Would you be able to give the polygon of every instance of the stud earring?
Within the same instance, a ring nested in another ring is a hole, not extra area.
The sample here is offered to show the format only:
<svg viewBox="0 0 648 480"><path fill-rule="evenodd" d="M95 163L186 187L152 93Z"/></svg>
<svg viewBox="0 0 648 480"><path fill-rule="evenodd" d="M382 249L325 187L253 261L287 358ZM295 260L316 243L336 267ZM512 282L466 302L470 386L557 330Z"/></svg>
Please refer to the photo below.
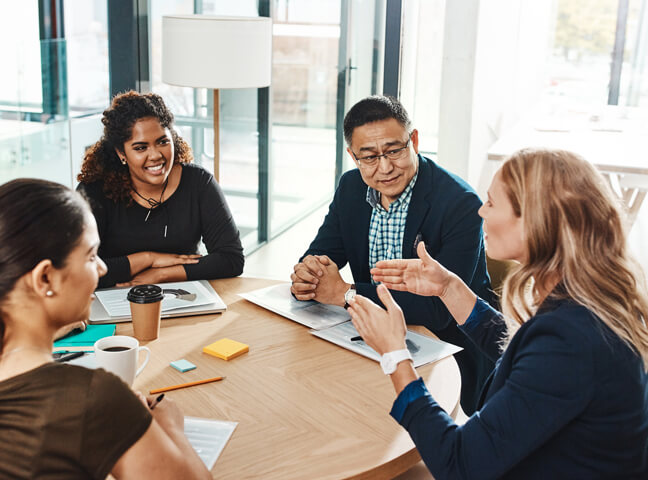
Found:
<svg viewBox="0 0 648 480"><path fill-rule="evenodd" d="M48 290L46 293L47 298L48 297L52 297L54 296L54 292L52 290Z"/></svg>
<svg viewBox="0 0 648 480"><path fill-rule="evenodd" d="M126 165L127 163L125 159L123 158L119 159L121 160L122 165Z"/></svg>

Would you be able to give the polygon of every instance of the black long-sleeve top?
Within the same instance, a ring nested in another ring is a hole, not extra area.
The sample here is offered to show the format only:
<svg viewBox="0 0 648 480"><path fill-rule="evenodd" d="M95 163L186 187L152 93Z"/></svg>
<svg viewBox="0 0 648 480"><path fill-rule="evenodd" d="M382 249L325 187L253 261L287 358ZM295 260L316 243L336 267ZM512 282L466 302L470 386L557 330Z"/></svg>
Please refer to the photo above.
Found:
<svg viewBox="0 0 648 480"><path fill-rule="evenodd" d="M201 258L198 264L183 264L188 280L211 279L237 276L243 272L244 257L238 229L235 224L221 189L211 174L198 165L182 164L182 175L176 191L158 207L153 209L148 217L149 209L134 202L130 205L108 199L104 193L102 180L88 184L80 183L77 188L88 200L96 220L101 241L99 255L108 267L108 273L100 279L99 288L107 287L131 280L130 267L127 255L143 251L179 254L198 254L198 243L202 239L209 253Z"/></svg>

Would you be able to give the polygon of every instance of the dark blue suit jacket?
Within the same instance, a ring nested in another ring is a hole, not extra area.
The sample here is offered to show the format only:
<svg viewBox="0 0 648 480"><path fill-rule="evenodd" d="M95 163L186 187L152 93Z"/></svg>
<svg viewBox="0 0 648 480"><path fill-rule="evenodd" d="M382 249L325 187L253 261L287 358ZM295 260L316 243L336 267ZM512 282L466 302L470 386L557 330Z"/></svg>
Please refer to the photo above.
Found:
<svg viewBox="0 0 648 480"><path fill-rule="evenodd" d="M499 361L488 386L484 390L483 406L462 426L457 426L428 393L411 402L399 421L409 432L426 464L436 479L486 479L499 478L522 479L596 479L601 478L648 479L648 378L640 357L627 346L590 311L570 300L551 300L545 302L540 310L518 330ZM497 313L480 303L462 329L490 355L498 356L503 324ZM417 388L421 388L413 381L401 394L396 403Z"/></svg>
<svg viewBox="0 0 648 480"><path fill-rule="evenodd" d="M419 155L419 170L409 207L403 241L402 258L417 258L416 245L423 240L430 255L461 278L476 294L485 299L492 299L485 259L481 218L476 214L482 203L471 187L461 179L438 166L431 160ZM381 305L369 273L369 248L368 237L372 208L366 201L367 186L362 179L359 171L355 168L342 176L327 215L314 240L302 258L307 255L327 255L341 268L349 262L358 293ZM456 357L462 377L461 406L468 415L475 410L479 391L494 365L459 330L454 320L438 298L417 296L406 292L391 292L403 311L408 323L424 325L443 340L465 348Z"/></svg>

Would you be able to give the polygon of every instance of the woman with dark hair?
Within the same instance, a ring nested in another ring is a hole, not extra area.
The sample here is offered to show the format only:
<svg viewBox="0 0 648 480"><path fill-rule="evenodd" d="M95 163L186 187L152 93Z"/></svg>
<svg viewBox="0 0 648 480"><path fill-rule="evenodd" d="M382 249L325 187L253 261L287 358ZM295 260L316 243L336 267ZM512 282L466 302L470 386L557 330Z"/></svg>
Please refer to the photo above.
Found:
<svg viewBox="0 0 648 480"><path fill-rule="evenodd" d="M94 370L52 362L53 336L59 328L87 318L99 276L106 272L106 266L97 255L99 239L95 222L88 206L81 196L61 185L41 180L19 179L0 186L0 478L22 479L43 478L86 478L103 479L110 473L118 478L212 478L184 435L182 413L172 401L165 399L152 410L147 407L152 398L137 397L118 377L101 369Z"/></svg>
<svg viewBox="0 0 648 480"><path fill-rule="evenodd" d="M488 254L495 259L516 261L503 286L503 315L478 298L461 279L431 258L419 243L419 259L380 261L372 272L375 280L383 283L377 291L387 311L357 295L349 308L354 323L364 340L383 356L383 362L398 395L390 414L407 430L435 479L541 479L648 478L648 301L645 278L628 253L623 218L617 202L600 173L589 163L568 151L522 150L507 160L495 176L479 214L483 219ZM463 332L497 364L481 395L480 406L464 425L456 425L432 398L407 357L404 316L386 288L441 298Z"/></svg>
<svg viewBox="0 0 648 480"><path fill-rule="evenodd" d="M212 175L199 166L191 164L193 158L191 149L173 128L173 117L160 96L152 93L142 94L131 91L114 97L110 107L103 114L104 135L86 153L80 174L78 190L88 199L97 222L101 243L99 254L108 266L108 274L100 280L100 287L230 277L239 275L243 271L244 257L238 231L222 192ZM205 257L198 255L198 244L202 238L208 253Z"/></svg>

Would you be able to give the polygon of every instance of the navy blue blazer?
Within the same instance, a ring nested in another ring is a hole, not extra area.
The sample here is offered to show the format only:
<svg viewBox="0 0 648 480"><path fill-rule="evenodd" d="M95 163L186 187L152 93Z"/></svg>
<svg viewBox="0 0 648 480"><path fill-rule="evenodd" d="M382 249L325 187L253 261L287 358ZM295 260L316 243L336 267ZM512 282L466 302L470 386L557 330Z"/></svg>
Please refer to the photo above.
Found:
<svg viewBox="0 0 648 480"><path fill-rule="evenodd" d="M648 479L648 379L641 358L587 309L568 299L546 301L536 315L520 327L498 362L489 384L484 390L483 405L463 426L457 426L426 391L421 397L414 392L424 388L420 380L407 386L396 401L392 416L401 397L415 398L406 408L400 422L409 432L426 464L436 479L486 479L499 478L522 479L596 479L601 478ZM503 329L501 318L483 302L478 303L462 329L491 356L498 355L498 345Z"/></svg>
<svg viewBox="0 0 648 480"><path fill-rule="evenodd" d="M403 241L402 259L417 258L416 249L417 243L423 240L430 255L461 278L479 296L489 300L493 299L486 267L481 218L476 214L482 202L466 182L435 164L432 160L419 155L418 176L409 206ZM359 171L355 169L345 173L341 178L328 212L315 238L304 255L327 255L341 268L349 263L358 293L381 305L371 278L369 268L369 230L372 208L366 201L367 186L362 179ZM474 412L481 387L493 368L493 362L484 356L462 333L442 302L437 297L425 297L394 291L392 295L403 310L407 323L425 325L441 339L464 348L456 357L462 376L461 406L467 414Z"/></svg>

